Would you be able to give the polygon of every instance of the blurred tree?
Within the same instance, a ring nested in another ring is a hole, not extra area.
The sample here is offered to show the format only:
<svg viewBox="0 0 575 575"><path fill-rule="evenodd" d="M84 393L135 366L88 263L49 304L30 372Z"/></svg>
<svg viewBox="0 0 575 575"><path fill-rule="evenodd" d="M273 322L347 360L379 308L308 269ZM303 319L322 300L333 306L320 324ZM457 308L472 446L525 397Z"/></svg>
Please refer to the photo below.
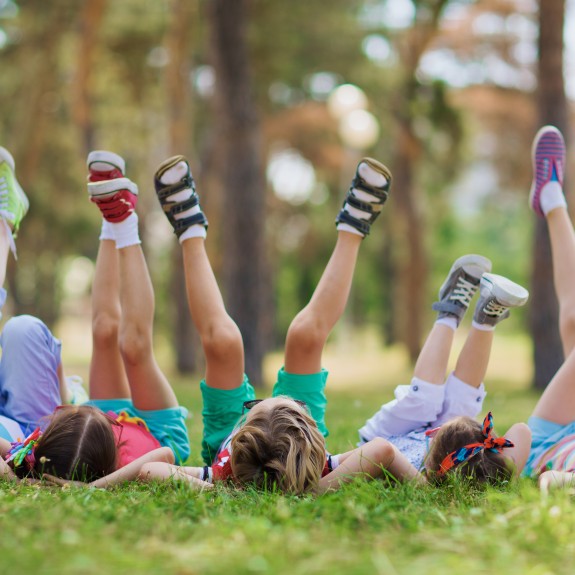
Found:
<svg viewBox="0 0 575 575"><path fill-rule="evenodd" d="M558 306L553 284L553 271L549 237L545 220L538 219L535 227L533 257L533 270L531 288L531 301L537 303L531 306L530 324L533 341L533 351L535 364L534 383L535 387L541 389L545 387L563 362L562 346L558 328ZM539 0L539 24L538 95L537 102L539 125L552 124L559 128L568 140L569 133L568 110L564 84L563 59L564 47L563 36L565 13L565 0Z"/></svg>
<svg viewBox="0 0 575 575"><path fill-rule="evenodd" d="M222 174L226 223L223 236L223 270L225 295L230 314L238 324L244 338L247 373L254 385L263 385L262 362L265 348L262 333L263 310L266 299L264 232L265 202L261 133L252 84L246 33L248 21L246 0L211 0L207 10L211 33L211 51L216 77L216 99L217 111L216 122L220 124L222 137L218 144L224 160Z"/></svg>

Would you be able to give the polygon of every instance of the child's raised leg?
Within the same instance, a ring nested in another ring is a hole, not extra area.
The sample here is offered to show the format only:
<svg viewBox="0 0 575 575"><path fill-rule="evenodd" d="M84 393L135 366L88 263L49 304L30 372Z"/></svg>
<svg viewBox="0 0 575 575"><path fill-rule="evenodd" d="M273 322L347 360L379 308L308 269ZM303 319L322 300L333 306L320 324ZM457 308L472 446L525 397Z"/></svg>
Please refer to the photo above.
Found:
<svg viewBox="0 0 575 575"><path fill-rule="evenodd" d="M533 145L534 180L530 196L531 207L538 214L546 218L550 235L554 274L555 289L559 301L560 319L560 331L566 359L543 393L533 412L533 416L560 425L565 425L575 420L575 354L573 350L575 346L575 294L573 288L575 284L575 234L567 211L565 197L562 190L566 157L565 146L561 133L553 126L545 126L538 132Z"/></svg>
<svg viewBox="0 0 575 575"><path fill-rule="evenodd" d="M242 414L243 402L255 398L255 393L244 374L244 350L241 334L236 324L228 314L205 248L205 241L208 222L201 209L188 163L184 157L176 156L163 162L155 174L155 186L160 203L182 246L188 303L192 319L198 331L206 359L206 369L205 380L201 382L203 401L204 436L202 454L205 462L210 464L223 440L227 437Z"/></svg>
<svg viewBox="0 0 575 575"><path fill-rule="evenodd" d="M95 340L99 340L98 355L92 362L97 378L91 385L91 391L101 396L96 399L131 397L135 408L140 410L153 411L179 406L176 397L169 383L157 364L153 351L154 294L148 270L140 244L137 215L134 210L137 200L137 186L123 176L123 163L120 157L108 152L93 152L88 159L90 174L89 193L93 202L97 204L104 217L99 256L98 282L95 286L95 315L100 317L95 323ZM103 384L102 375L106 370L113 372L108 374L113 384ZM111 175L117 176L107 180L102 178Z"/></svg>

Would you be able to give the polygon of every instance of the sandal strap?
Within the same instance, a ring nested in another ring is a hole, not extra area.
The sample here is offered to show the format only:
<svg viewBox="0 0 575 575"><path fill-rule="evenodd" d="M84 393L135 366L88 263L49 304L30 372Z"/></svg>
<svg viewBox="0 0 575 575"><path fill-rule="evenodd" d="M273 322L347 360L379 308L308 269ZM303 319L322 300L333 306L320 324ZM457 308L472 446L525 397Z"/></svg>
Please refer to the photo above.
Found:
<svg viewBox="0 0 575 575"><path fill-rule="evenodd" d="M174 219L169 216L170 221L177 237L179 237L190 227L194 225L203 225L207 229L208 225L208 221L203 212L199 212L188 217L179 219Z"/></svg>
<svg viewBox="0 0 575 575"><path fill-rule="evenodd" d="M358 175L357 176L352 180L350 189L348 192L348 197L353 195L352 192L353 189L357 189L365 192L381 200L380 204L384 204L387 199L389 194L390 185L390 181L388 179L383 186L377 187L371 185Z"/></svg>
<svg viewBox="0 0 575 575"><path fill-rule="evenodd" d="M347 204L361 211L371 214L377 214L376 218L382 210L383 202L379 203L373 203L362 201L352 194L349 194L345 200L344 205Z"/></svg>
<svg viewBox="0 0 575 575"><path fill-rule="evenodd" d="M336 224L342 223L350 225L365 236L369 235L370 231L371 223L376 219L378 214L374 216L368 220L361 220L350 215L347 211L342 209L339 213L336 219Z"/></svg>
<svg viewBox="0 0 575 575"><path fill-rule="evenodd" d="M166 202L161 204L163 209L166 214L174 216L190 209L198 205L199 203L199 199L198 195L194 192L189 198L180 202Z"/></svg>
<svg viewBox="0 0 575 575"><path fill-rule="evenodd" d="M194 195L195 193L195 186L194 181L189 173L179 181L174 184L169 184L169 185L161 183L157 178L156 181L156 189L158 198L163 206L166 202L169 204L174 202L167 202L167 198L176 193L185 189L191 189Z"/></svg>

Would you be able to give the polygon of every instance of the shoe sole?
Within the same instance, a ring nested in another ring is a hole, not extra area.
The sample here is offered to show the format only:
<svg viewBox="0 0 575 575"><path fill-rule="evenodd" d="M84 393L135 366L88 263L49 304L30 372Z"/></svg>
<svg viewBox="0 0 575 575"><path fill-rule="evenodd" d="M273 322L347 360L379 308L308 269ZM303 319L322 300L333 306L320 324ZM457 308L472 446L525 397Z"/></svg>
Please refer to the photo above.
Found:
<svg viewBox="0 0 575 575"><path fill-rule="evenodd" d="M552 162L550 174L544 173L543 167L538 168L537 157L537 150L541 144L545 146L545 153L541 156L557 159L561 158L562 168L562 174L557 174L560 179L560 183L562 186L564 175L566 156L566 151L564 139L562 134L555 126L543 126L537 133L534 139L531 152L533 171L533 180L530 191L529 200L529 204L532 210L540 216L545 217L540 205L540 197L541 191L545 184L550 181L555 161ZM557 136L557 140L553 140L547 143L542 143L544 138L547 134Z"/></svg>
<svg viewBox="0 0 575 575"><path fill-rule="evenodd" d="M155 173L155 178L159 181L166 171L167 171L182 161L189 165L187 159L182 155L177 155L167 159L160 164Z"/></svg>
<svg viewBox="0 0 575 575"><path fill-rule="evenodd" d="M15 172L15 162L13 157L11 153L5 148L0 146L0 162L6 162L10 167L12 171L17 192L20 197L21 202L23 206L23 213L22 218L25 216L29 209L29 201L24 191L20 185L16 177ZM17 231L17 228L14 229Z"/></svg>
<svg viewBox="0 0 575 575"><path fill-rule="evenodd" d="M529 297L529 292L524 288L518 284L513 282L506 277L495 274L487 273L483 275L481 282L483 285L490 284L492 294L500 304L509 307L521 307L526 303Z"/></svg>
<svg viewBox="0 0 575 575"><path fill-rule="evenodd" d="M87 159L87 166L89 171L94 164L99 163L109 165L120 170L123 175L125 172L125 160L120 156L112 152L101 150L96 150L89 153Z"/></svg>
<svg viewBox="0 0 575 575"><path fill-rule="evenodd" d="M447 277L450 277L453 272L458 269L463 269L465 273L474 278L480 280L484 274L490 272L492 268L492 262L487 258L483 256L475 254L468 254L457 259L452 266Z"/></svg>
<svg viewBox="0 0 575 575"><path fill-rule="evenodd" d="M88 182L88 192L91 198L103 198L112 196L122 190L127 190L137 196L138 194L138 189L137 185L127 178L116 178L118 179L107 180L100 182Z"/></svg>
<svg viewBox="0 0 575 575"><path fill-rule="evenodd" d="M387 184L391 185L392 179L392 175L390 170L383 164L377 160L369 157L365 157L360 160L358 166L363 163L367 164L371 168L378 173L384 176L387 180Z"/></svg>

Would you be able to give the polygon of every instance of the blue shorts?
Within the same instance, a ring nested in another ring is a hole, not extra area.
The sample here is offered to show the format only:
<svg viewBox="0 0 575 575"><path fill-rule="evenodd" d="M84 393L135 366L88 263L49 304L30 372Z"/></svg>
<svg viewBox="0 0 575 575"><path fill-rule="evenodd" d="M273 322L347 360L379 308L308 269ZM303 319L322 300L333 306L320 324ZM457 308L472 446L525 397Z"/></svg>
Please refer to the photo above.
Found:
<svg viewBox="0 0 575 575"><path fill-rule="evenodd" d="M97 408L104 412L111 411L118 414L123 410L131 416L138 417L145 421L151 434L159 441L162 446L170 447L174 453L177 463L181 464L187 460L190 454L190 443L187 428L185 422L189 411L181 406L157 410L140 410L135 408L131 399L100 399L88 401L86 404Z"/></svg>
<svg viewBox="0 0 575 575"><path fill-rule="evenodd" d="M569 435L575 435L575 421L565 425L558 424L542 418L536 417L529 417L528 424L532 434L532 439L531 450L525 467L522 473L525 476L538 476L541 470L534 467L541 455L554 445Z"/></svg>
<svg viewBox="0 0 575 575"><path fill-rule="evenodd" d="M255 399L255 392L248 379L245 375L244 380L240 386L234 389L226 390L208 387L203 379L200 385L203 401L203 425L202 456L205 463L211 465L221 445L233 431L242 415L243 402ZM327 403L325 389L328 373L324 368L319 373L301 375L288 373L282 368L278 372L277 379L272 392L272 397L285 396L305 402L320 431L325 436L329 435L325 422L325 414Z"/></svg>
<svg viewBox="0 0 575 575"><path fill-rule="evenodd" d="M22 435L27 435L40 424L42 419L52 414L56 407L61 404L59 385L58 371L61 361L61 342L53 336L45 324L33 316L24 315L11 318L5 325L0 338L0 346L2 350L2 357L0 361L0 416L6 418L1 426L11 434L14 434L14 424L19 425ZM0 308L6 297L6 291L0 288Z"/></svg>

